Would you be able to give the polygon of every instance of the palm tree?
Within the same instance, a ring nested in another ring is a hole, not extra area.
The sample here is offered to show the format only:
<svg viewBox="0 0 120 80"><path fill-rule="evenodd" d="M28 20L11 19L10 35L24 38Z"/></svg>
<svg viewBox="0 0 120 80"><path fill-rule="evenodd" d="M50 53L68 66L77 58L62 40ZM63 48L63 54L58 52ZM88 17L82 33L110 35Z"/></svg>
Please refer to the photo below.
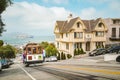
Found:
<svg viewBox="0 0 120 80"><path fill-rule="evenodd" d="M3 26L5 26L5 25L2 21L1 15L3 11L5 11L8 6L12 4L12 1L10 0L0 0L0 37L3 31L5 31Z"/></svg>

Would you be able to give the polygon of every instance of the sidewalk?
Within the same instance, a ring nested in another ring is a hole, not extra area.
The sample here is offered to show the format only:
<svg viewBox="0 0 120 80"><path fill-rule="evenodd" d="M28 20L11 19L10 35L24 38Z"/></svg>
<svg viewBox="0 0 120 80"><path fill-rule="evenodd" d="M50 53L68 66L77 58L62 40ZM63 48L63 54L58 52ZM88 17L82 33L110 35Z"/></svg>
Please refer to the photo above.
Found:
<svg viewBox="0 0 120 80"><path fill-rule="evenodd" d="M98 66L102 66L115 67L120 67L120 63L119 63L115 61L104 61L103 58L95 59L93 56L93 58L86 56L78 58L76 58L78 59L74 58L66 60L61 60L56 63L59 64L66 64L79 65L87 65ZM96 56L96 58L97 58L97 57Z"/></svg>

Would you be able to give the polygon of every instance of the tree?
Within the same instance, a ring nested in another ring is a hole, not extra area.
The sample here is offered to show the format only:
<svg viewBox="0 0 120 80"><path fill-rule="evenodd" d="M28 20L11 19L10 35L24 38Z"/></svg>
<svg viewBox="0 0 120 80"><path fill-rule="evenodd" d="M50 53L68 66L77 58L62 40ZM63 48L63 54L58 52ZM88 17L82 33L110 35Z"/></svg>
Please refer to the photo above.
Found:
<svg viewBox="0 0 120 80"><path fill-rule="evenodd" d="M3 11L5 11L8 6L12 4L12 1L10 0L0 0L0 13L1 15Z"/></svg>
<svg viewBox="0 0 120 80"><path fill-rule="evenodd" d="M0 47L0 57L3 58L15 58L15 52L12 46L8 45Z"/></svg>
<svg viewBox="0 0 120 80"><path fill-rule="evenodd" d="M52 48L49 44L48 47L44 50L46 50L46 57L50 57L52 53Z"/></svg>
<svg viewBox="0 0 120 80"><path fill-rule="evenodd" d="M0 47L3 46L4 43L3 40L0 40Z"/></svg>
<svg viewBox="0 0 120 80"><path fill-rule="evenodd" d="M44 48L48 48L46 47L50 44L47 42L41 42L40 45L41 46Z"/></svg>
<svg viewBox="0 0 120 80"><path fill-rule="evenodd" d="M1 15L3 11L5 11L8 6L12 4L12 1L10 0L0 0L0 37L3 31L5 31L3 26L5 25L2 21Z"/></svg>
<svg viewBox="0 0 120 80"><path fill-rule="evenodd" d="M45 48L46 53L46 57L55 56L57 56L58 52L58 51L53 43L50 43L50 44L47 42L43 42L39 44L44 48Z"/></svg>

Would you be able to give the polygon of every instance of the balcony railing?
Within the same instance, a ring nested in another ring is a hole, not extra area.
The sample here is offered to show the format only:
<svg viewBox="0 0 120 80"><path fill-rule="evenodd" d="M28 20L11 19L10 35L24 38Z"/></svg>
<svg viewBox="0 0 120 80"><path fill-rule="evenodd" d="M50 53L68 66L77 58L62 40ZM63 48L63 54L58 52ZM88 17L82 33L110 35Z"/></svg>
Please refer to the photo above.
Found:
<svg viewBox="0 0 120 80"><path fill-rule="evenodd" d="M112 41L120 41L120 37L110 37L109 39Z"/></svg>

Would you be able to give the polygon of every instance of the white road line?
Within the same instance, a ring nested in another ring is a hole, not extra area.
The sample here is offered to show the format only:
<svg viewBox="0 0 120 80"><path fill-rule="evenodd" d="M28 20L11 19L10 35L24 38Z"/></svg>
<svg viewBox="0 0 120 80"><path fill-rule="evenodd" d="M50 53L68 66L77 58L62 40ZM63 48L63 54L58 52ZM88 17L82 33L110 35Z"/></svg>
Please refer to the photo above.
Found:
<svg viewBox="0 0 120 80"><path fill-rule="evenodd" d="M18 66L29 76L32 80L36 80L33 76L29 74L26 70L19 65Z"/></svg>

